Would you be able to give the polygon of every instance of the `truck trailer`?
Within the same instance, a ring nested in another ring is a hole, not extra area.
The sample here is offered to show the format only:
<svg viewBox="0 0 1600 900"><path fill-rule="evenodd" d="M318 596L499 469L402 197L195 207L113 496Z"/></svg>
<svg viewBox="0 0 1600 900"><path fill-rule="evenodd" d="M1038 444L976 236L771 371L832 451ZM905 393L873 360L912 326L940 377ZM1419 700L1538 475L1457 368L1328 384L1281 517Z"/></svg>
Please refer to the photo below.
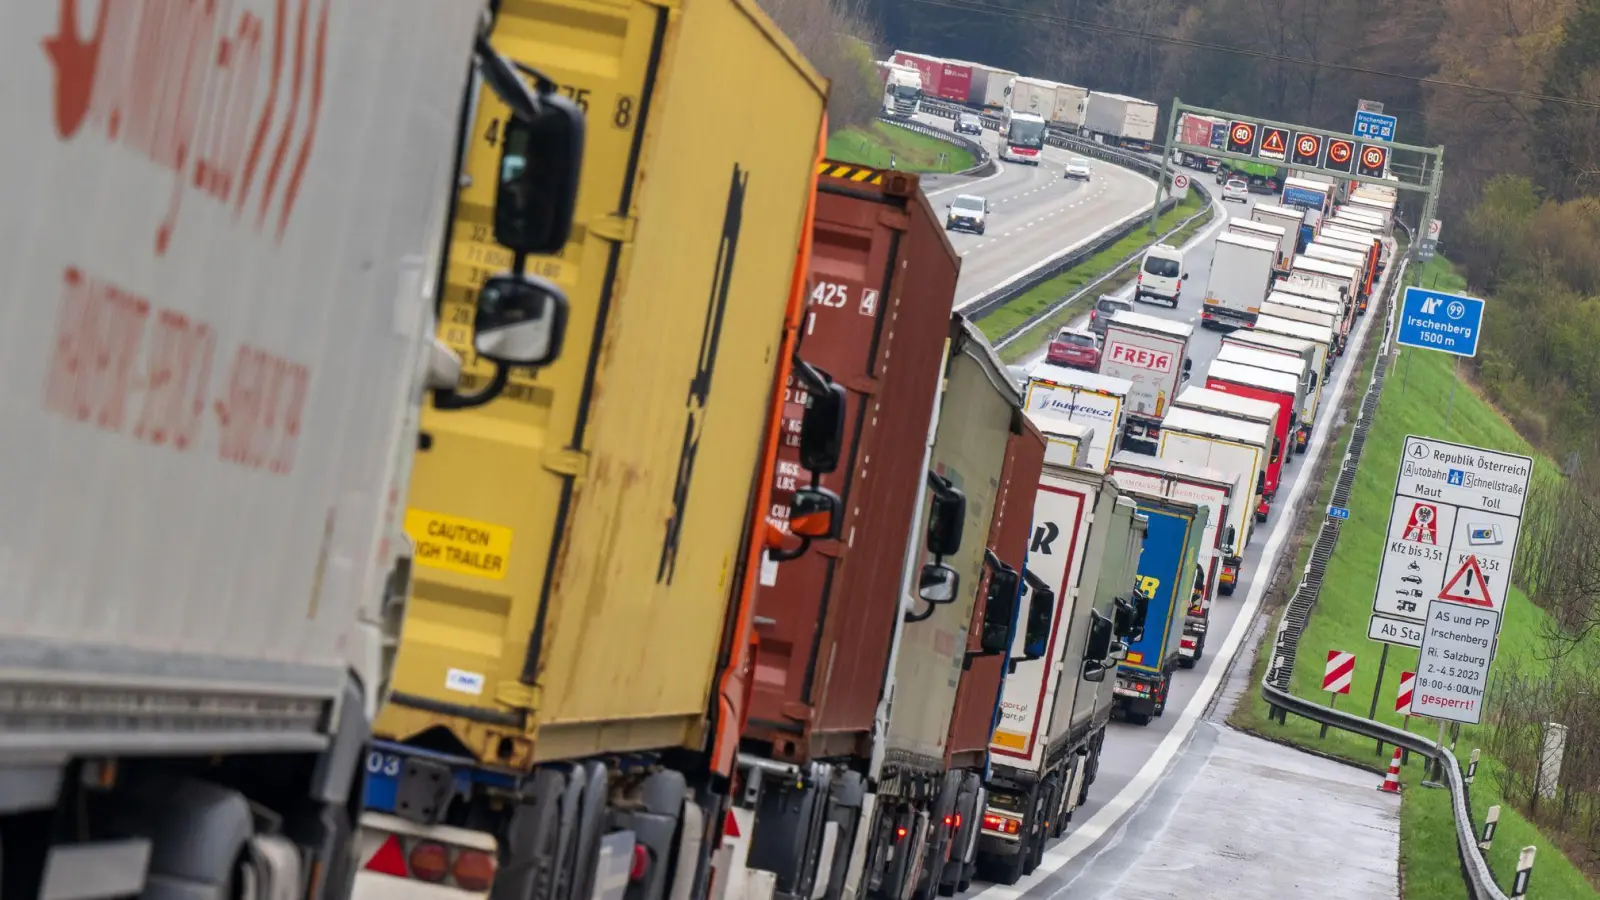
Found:
<svg viewBox="0 0 1600 900"><path fill-rule="evenodd" d="M1259 317L1252 332L1308 340L1320 348L1318 369L1322 374L1321 382L1325 385L1331 375L1340 340L1337 331L1332 327L1264 314Z"/></svg>
<svg viewBox="0 0 1600 900"><path fill-rule="evenodd" d="M1143 152L1150 152L1156 143L1158 108L1154 103L1123 95L1090 91L1087 98L1081 131L1083 135L1102 143Z"/></svg>
<svg viewBox="0 0 1600 900"><path fill-rule="evenodd" d="M1265 425L1180 407L1169 412L1163 431L1159 457L1206 467L1227 474L1237 474L1245 480L1250 502L1229 507L1231 522L1240 538L1237 546L1241 554L1253 536L1256 511L1264 500L1265 472L1274 437ZM1235 573L1235 583L1242 575L1242 563Z"/></svg>
<svg viewBox="0 0 1600 900"><path fill-rule="evenodd" d="M1227 233L1252 237L1279 245L1279 251L1273 267L1273 275L1287 275L1288 261L1292 256L1296 236L1288 227L1256 220L1235 218L1228 222ZM1284 251L1287 244L1289 252Z"/></svg>
<svg viewBox="0 0 1600 900"><path fill-rule="evenodd" d="M1055 101L1052 115L1048 117L1052 124L1075 134L1078 133L1083 124L1087 101L1090 92L1086 88L1058 82L1055 86Z"/></svg>
<svg viewBox="0 0 1600 900"><path fill-rule="evenodd" d="M867 788L866 774L882 762L885 680L901 630L899 603L843 603L843 596L900 597L905 585L905 562L924 515L927 474L959 263L915 175L832 166L817 188L805 326L800 338L800 354L846 384L846 423L839 468L822 482L849 511L839 534L855 535L790 561L769 555L762 563L754 613L755 646L748 712L741 734L730 829L726 826L717 866L724 895L740 899L760 883L787 894L821 891L835 899L861 880L845 882L865 843L876 798ZM787 519L789 497L805 483L796 448L784 447L772 477L776 519ZM804 411L796 400L787 411L791 421Z"/></svg>
<svg viewBox="0 0 1600 900"><path fill-rule="evenodd" d="M1296 424L1300 383L1294 376L1275 370L1248 364L1249 355L1262 352L1231 346L1222 349L1207 371L1205 387L1212 391L1266 401L1274 406L1277 414L1264 422L1252 416L1246 420L1267 425L1272 431L1272 439L1266 461L1263 501L1255 510L1257 521L1264 522L1269 516L1282 476L1282 467L1291 458L1289 436Z"/></svg>
<svg viewBox="0 0 1600 900"><path fill-rule="evenodd" d="M1186 112L1180 118L1178 130L1178 142L1192 147L1215 148L1212 137L1218 127L1226 130L1227 124L1223 119ZM1179 164L1201 171L1214 172L1221 160L1192 149L1178 148L1176 152L1176 159Z"/></svg>
<svg viewBox="0 0 1600 900"><path fill-rule="evenodd" d="M1024 409L1030 413L1041 412L1093 428L1091 453L1079 464L1103 473L1111 457L1120 449L1125 431L1126 411L1133 386L1129 380L1043 363L1030 370L1028 384L1025 392Z"/></svg>
<svg viewBox="0 0 1600 900"><path fill-rule="evenodd" d="M590 128L572 233L560 251L528 260L541 275L571 290L570 345L554 364L512 378L499 401L461 411L425 410L405 520L419 547L408 621L398 646L392 693L375 726L362 823L367 875L394 875L398 859L422 859L412 879L435 876L442 847L493 853L495 896L529 896L536 885L559 880L579 896L612 891L618 877L639 900L703 891L711 874L707 851L722 823L743 709L752 581L759 566L795 335L804 312L807 228L823 130L826 83L766 17L745 2L715 0L675 14L647 4L573 0L500 2L491 39L514 59L584 97L607 126ZM507 108L480 88L466 116L444 299L463 293L512 254L484 236L488 197L501 172ZM760 128L727 132L694 126L710 94L771 114ZM824 493L811 492L812 522L834 520ZM825 381L816 401L837 409L838 396ZM374 882L369 897L390 897L396 886ZM809 446L808 427L782 436ZM591 52L571 53L577 31Z"/></svg>
<svg viewBox="0 0 1600 900"><path fill-rule="evenodd" d="M1313 236L1314 230L1305 220L1305 215L1300 209L1259 201L1252 208L1250 214L1251 221L1283 228L1285 233L1279 238L1279 255L1275 270L1287 274L1297 253Z"/></svg>
<svg viewBox="0 0 1600 900"><path fill-rule="evenodd" d="M1011 83L1011 93L1006 107L1013 112L1030 114L1039 116L1048 122L1053 118L1056 107L1056 90L1060 85L1055 82L1018 75Z"/></svg>
<svg viewBox="0 0 1600 900"><path fill-rule="evenodd" d="M1098 371L1100 375L1128 381L1131 385L1124 416L1123 448L1153 455L1159 437L1161 418L1192 370L1192 360L1186 355L1193 332L1191 325L1124 310L1115 313L1106 327Z"/></svg>
<svg viewBox="0 0 1600 900"><path fill-rule="evenodd" d="M1101 688L1112 665L1108 642L1115 625L1118 600L1131 609L1129 593L1143 543L1143 523L1105 475L1077 465L1073 457L1048 450L1032 513L1033 535L1029 557L1033 598L1046 597L1055 604L1052 629L1044 657L1019 661L1004 683L1000 714L990 747L992 760L978 849L981 874L1003 884L1013 884L1036 866L1049 839L1062 833L1065 817L1080 800L1096 768L1110 711L1110 692ZM1047 438L1066 429L1070 437L1079 426L1047 413L1028 414Z"/></svg>
<svg viewBox="0 0 1600 900"><path fill-rule="evenodd" d="M1204 593L1203 577L1198 563L1209 509L1141 491L1124 491L1149 523L1137 571L1138 586L1146 601L1140 629L1127 646L1126 656L1118 663L1114 691L1114 708L1121 710L1127 722L1143 726L1164 713L1174 673L1179 663L1187 616L1197 594Z"/></svg>
<svg viewBox="0 0 1600 900"><path fill-rule="evenodd" d="M1201 323L1204 328L1220 328L1249 327L1254 321L1267 294L1278 253L1278 244L1250 236L1226 233L1217 236L1203 304Z"/></svg>
<svg viewBox="0 0 1600 900"><path fill-rule="evenodd" d="M1232 346L1263 351L1287 356L1300 361L1310 378L1311 387L1298 415L1291 442L1296 453L1303 454L1308 444L1314 418L1320 406L1321 392L1325 383L1321 347L1312 341L1279 335L1254 329L1242 329L1223 337L1222 347Z"/></svg>

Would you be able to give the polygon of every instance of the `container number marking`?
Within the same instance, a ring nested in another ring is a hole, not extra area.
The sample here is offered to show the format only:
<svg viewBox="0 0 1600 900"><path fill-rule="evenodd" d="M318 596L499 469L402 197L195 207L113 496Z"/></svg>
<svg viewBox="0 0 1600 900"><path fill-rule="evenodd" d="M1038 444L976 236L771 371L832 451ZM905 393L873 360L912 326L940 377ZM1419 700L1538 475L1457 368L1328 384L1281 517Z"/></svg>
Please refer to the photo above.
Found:
<svg viewBox="0 0 1600 900"><path fill-rule="evenodd" d="M373 751L368 754L366 761L366 770L369 774L395 777L399 774L401 767L401 757L395 754Z"/></svg>
<svg viewBox="0 0 1600 900"><path fill-rule="evenodd" d="M811 303L830 308L842 308L848 303L848 288L841 284L826 282L820 282L812 292Z"/></svg>

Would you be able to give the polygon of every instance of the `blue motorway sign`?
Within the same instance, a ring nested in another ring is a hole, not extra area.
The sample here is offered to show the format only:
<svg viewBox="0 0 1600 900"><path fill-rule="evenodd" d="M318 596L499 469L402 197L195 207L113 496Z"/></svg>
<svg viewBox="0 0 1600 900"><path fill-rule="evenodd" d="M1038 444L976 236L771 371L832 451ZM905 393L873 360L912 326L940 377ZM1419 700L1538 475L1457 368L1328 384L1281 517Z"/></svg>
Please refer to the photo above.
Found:
<svg viewBox="0 0 1600 900"><path fill-rule="evenodd" d="M1350 516L1350 512L1348 508L1333 506L1329 506L1327 512L1328 518L1343 520L1348 520Z"/></svg>
<svg viewBox="0 0 1600 900"><path fill-rule="evenodd" d="M1475 357L1482 327L1484 300L1415 287L1408 287L1405 294L1396 341L1399 345L1440 351L1460 356Z"/></svg>
<svg viewBox="0 0 1600 900"><path fill-rule="evenodd" d="M1393 141L1397 125L1397 119L1393 116L1362 110L1356 111L1353 132L1356 137L1372 140Z"/></svg>

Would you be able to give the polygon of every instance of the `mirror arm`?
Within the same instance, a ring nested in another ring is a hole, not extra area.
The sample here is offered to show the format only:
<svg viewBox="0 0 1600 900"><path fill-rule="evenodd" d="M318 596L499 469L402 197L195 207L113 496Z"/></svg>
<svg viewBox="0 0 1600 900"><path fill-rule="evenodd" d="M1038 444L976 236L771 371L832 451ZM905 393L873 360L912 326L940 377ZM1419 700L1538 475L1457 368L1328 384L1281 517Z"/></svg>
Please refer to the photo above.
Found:
<svg viewBox="0 0 1600 900"><path fill-rule="evenodd" d="M927 608L925 612L920 614L914 613L908 610L904 613L903 621L907 623L915 623L924 621L931 617L937 609L938 604L933 603L930 601L923 601L927 603Z"/></svg>
<svg viewBox="0 0 1600 900"><path fill-rule="evenodd" d="M808 550L812 539L806 536L797 536L800 541L799 546L793 550L786 550L779 548L770 548L766 551L768 558L776 562L786 562L800 557Z"/></svg>
<svg viewBox="0 0 1600 900"><path fill-rule="evenodd" d="M486 31L480 31L475 41L478 68L484 79L517 116L531 123L540 113L543 108L536 91L530 90L519 74L519 70L526 73L535 79L540 92L547 92L555 87L555 83L542 74L525 65L511 61L497 52L490 42Z"/></svg>
<svg viewBox="0 0 1600 900"><path fill-rule="evenodd" d="M488 404L501 395L508 383L510 367L496 362L494 375L485 389L474 395L463 395L453 389L434 389L432 392L435 408L444 411L451 411L475 408Z"/></svg>

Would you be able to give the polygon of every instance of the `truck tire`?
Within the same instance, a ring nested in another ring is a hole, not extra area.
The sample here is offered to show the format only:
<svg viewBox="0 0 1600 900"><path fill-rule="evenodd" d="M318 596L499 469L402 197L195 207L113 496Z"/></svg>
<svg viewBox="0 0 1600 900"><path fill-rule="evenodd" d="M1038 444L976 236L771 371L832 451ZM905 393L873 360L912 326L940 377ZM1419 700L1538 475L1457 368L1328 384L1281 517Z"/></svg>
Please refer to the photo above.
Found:
<svg viewBox="0 0 1600 900"><path fill-rule="evenodd" d="M1022 876L1023 853L1019 847L1019 852L1013 855L998 857L996 862L991 866L987 867L984 873L985 877L997 884L1009 886L1016 884Z"/></svg>
<svg viewBox="0 0 1600 900"><path fill-rule="evenodd" d="M1130 711L1126 713L1126 720L1130 723L1139 726L1148 726L1151 720L1151 715L1143 713L1135 713Z"/></svg>

